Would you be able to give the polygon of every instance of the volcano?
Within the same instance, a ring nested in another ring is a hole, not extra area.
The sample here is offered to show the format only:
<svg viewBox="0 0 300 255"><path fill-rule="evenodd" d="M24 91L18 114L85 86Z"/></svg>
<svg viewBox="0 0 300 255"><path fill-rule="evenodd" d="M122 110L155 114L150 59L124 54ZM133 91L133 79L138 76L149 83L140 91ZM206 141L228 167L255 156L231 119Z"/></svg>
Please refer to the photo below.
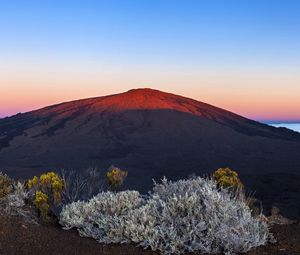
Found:
<svg viewBox="0 0 300 255"><path fill-rule="evenodd" d="M240 174L243 182L256 192L257 196L266 201L266 204L274 204L296 215L300 212L299 198L300 190L300 134L284 128L275 128L246 118L214 106L181 96L150 89L135 89L120 94L72 101L9 117L0 120L0 168L13 177L26 178L48 170L71 169L79 171L88 167L96 167L106 169L113 164L129 172L127 183L128 187L145 191L152 185L152 179L159 179L165 176L171 179L185 178L193 173L197 175L209 174L219 167L230 167Z"/></svg>

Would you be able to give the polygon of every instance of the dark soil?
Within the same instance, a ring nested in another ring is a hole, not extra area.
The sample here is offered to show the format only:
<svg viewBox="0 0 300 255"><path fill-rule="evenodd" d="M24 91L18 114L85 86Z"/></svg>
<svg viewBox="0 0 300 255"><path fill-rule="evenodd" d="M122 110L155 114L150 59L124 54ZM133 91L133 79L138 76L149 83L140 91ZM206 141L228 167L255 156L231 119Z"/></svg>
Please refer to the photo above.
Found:
<svg viewBox="0 0 300 255"><path fill-rule="evenodd" d="M128 255L152 255L159 254L148 250L144 250L133 245L103 245L98 243L92 239L80 237L76 230L65 231L59 228L59 226L53 224L41 225L27 225L15 219L0 217L0 255L33 255L37 254L46 255ZM264 247L260 247L246 254L249 255L300 255L300 224L293 224L295 225L281 226L277 225L272 228L274 235L278 243L268 245Z"/></svg>

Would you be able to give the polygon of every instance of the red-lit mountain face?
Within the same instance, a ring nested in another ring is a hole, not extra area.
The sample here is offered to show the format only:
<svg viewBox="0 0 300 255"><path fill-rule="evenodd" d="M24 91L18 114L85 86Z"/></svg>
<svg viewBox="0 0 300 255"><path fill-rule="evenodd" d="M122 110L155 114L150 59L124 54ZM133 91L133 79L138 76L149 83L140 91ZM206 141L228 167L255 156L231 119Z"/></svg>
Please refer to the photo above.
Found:
<svg viewBox="0 0 300 255"><path fill-rule="evenodd" d="M276 202L285 207L294 199L300 201L300 134L283 128L275 128L247 119L235 114L207 104L183 97L150 89L137 89L120 94L69 102L14 116L0 120L0 168L14 177L29 177L36 173L64 168L80 170L92 166L96 166L104 170L113 164L129 171L127 186L144 191L152 185L152 178L159 179L164 175L173 179L185 177L193 173L199 174L210 173L218 167L231 167L240 173L244 182L257 191L257 195L269 202ZM300 210L299 202L293 204L293 213L297 214ZM283 199L285 196L292 200Z"/></svg>

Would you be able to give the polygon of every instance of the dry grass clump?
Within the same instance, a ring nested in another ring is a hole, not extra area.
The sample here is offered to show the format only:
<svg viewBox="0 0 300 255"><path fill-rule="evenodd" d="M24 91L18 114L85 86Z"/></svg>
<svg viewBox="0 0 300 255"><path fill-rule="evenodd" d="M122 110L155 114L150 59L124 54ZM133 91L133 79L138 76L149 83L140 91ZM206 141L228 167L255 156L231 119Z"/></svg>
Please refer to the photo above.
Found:
<svg viewBox="0 0 300 255"><path fill-rule="evenodd" d="M73 171L75 170L68 171L62 170L60 175L62 180L64 184L64 188L62 192L62 198L64 205L69 203L79 201L77 200L85 201L96 195L105 189L105 180L103 175L102 177L102 172L95 168L89 168L82 171Z"/></svg>
<svg viewBox="0 0 300 255"><path fill-rule="evenodd" d="M61 178L64 183L64 188L62 192L63 203L65 204L78 201L86 201L101 192L107 190L117 190L121 188L129 172L124 171L117 167L111 166L105 174L101 171L96 168L89 168L83 171L69 171L61 170Z"/></svg>

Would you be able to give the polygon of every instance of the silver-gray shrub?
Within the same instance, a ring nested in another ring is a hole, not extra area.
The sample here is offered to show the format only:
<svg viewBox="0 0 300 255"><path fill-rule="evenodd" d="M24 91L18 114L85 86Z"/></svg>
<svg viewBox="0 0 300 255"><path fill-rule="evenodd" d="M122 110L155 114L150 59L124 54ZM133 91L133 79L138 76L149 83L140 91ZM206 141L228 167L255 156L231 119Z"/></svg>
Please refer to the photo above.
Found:
<svg viewBox="0 0 300 255"><path fill-rule="evenodd" d="M124 191L116 193L109 191L107 192L103 192L94 197L87 202L79 201L66 205L63 209L60 215L60 224L64 226L65 229L69 229L75 227L78 229L81 236L92 237L100 242L107 243L117 243L130 241L124 237L127 235L123 232L127 229L124 226L126 218L134 209L139 208L144 202L144 200L137 191Z"/></svg>
<svg viewBox="0 0 300 255"><path fill-rule="evenodd" d="M32 224L38 224L37 221L37 215L27 206L26 205L26 200L28 199L29 195L28 191L26 190L25 183L20 181L19 181L12 183L12 192L8 194L4 197L0 199L0 215L9 216L16 216L21 218L24 222Z"/></svg>
<svg viewBox="0 0 300 255"><path fill-rule="evenodd" d="M252 248L266 244L270 236L268 226L264 223L251 215L251 211L244 201L236 197L227 190L218 188L214 180L198 178L169 182L164 178L160 184L155 183L153 190L146 199L136 191L126 191L117 193L107 192L100 193L89 201L72 203L64 207L60 216L60 223L67 229L76 227L81 235L91 237L102 243L126 243L133 242L143 247L161 251L164 254L178 254L197 251L208 253L223 252L227 254L232 254L240 252L246 252Z"/></svg>
<svg viewBox="0 0 300 255"><path fill-rule="evenodd" d="M25 205L25 201L28 197L28 192L25 187L25 183L19 181L13 184L13 192L7 195L6 198L7 204L9 208L20 208L24 206Z"/></svg>

